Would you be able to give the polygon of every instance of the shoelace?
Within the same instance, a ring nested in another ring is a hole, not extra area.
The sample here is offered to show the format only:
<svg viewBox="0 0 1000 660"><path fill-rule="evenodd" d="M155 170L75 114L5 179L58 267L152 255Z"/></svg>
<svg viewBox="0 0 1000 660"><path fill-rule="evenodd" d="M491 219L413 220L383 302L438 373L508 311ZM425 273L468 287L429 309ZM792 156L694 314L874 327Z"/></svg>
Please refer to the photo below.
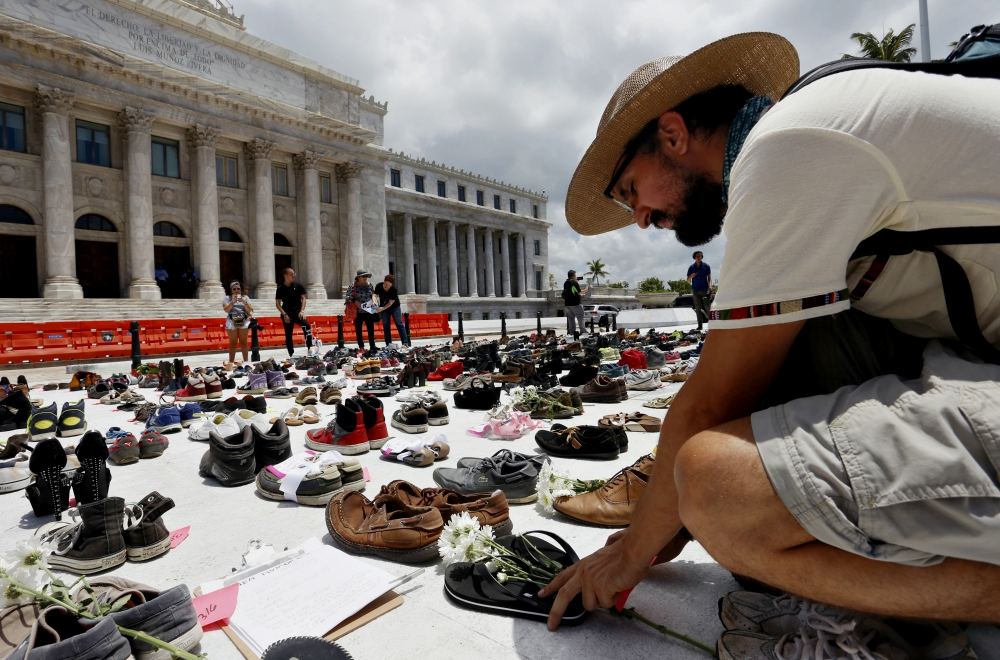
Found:
<svg viewBox="0 0 1000 660"><path fill-rule="evenodd" d="M775 645L774 652L777 660L881 660L867 646L877 632L873 630L861 637L855 629L858 622L849 618L840 620L814 613L808 617L809 626L800 627L799 633L783 635Z"/></svg>

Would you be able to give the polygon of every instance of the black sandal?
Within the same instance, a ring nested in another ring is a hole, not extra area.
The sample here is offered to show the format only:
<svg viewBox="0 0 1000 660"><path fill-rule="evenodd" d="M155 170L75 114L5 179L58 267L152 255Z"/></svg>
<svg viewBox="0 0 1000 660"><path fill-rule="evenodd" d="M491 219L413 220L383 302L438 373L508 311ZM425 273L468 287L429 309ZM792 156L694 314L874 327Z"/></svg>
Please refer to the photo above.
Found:
<svg viewBox="0 0 1000 660"><path fill-rule="evenodd" d="M541 586L511 578L502 585L487 568L485 562L458 562L450 566L446 572L444 589L447 596L463 606L490 613L546 621L555 597L538 598ZM527 560L538 557L538 552L566 568L579 561L578 556L566 542L556 535L545 531L533 531L520 535L510 535L497 538L495 542L518 555L513 561L525 568L530 567ZM583 607L582 596L577 595L569 604L562 618L562 625L574 625L582 622L588 613ZM540 539L536 535L545 535L556 541L561 548ZM527 543L522 537L527 537L531 544Z"/></svg>

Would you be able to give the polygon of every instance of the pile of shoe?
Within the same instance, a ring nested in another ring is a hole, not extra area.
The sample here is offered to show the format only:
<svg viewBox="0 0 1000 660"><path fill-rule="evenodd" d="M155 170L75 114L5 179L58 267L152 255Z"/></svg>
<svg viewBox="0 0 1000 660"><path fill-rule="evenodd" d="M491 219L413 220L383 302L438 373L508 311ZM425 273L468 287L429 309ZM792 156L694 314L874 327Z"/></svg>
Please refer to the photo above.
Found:
<svg viewBox="0 0 1000 660"><path fill-rule="evenodd" d="M356 455L365 453L372 449L380 449L390 437L385 422L383 403L378 398L359 396L353 396L336 405L336 414L324 429L308 431L306 435L306 446L310 449L322 452L333 450L345 455Z"/></svg>

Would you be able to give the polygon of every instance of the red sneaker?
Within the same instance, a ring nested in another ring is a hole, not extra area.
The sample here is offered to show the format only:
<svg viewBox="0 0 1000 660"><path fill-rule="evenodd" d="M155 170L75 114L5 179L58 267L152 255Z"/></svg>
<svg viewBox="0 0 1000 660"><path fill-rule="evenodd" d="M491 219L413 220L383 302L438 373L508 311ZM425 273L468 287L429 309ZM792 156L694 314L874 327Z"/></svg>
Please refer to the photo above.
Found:
<svg viewBox="0 0 1000 660"><path fill-rule="evenodd" d="M381 400L374 396L364 397L358 396L350 399L358 404L362 410L365 429L370 449L380 449L389 438L384 416L384 408Z"/></svg>
<svg viewBox="0 0 1000 660"><path fill-rule="evenodd" d="M198 373L189 377L186 386L178 390L175 397L177 401L202 401L207 399L207 391L205 381Z"/></svg>
<svg viewBox="0 0 1000 660"><path fill-rule="evenodd" d="M344 404L338 404L335 418L325 429L315 430L307 432L306 444L308 448L318 451L324 451L335 450L344 455L355 455L365 453L370 449L362 410L357 402L347 399Z"/></svg>
<svg viewBox="0 0 1000 660"><path fill-rule="evenodd" d="M647 362L644 352L633 349L628 349L623 352L620 360L617 364L621 366L627 365L631 370L647 369Z"/></svg>
<svg viewBox="0 0 1000 660"><path fill-rule="evenodd" d="M222 383L220 377L215 372L209 372L204 375L204 382L206 390L206 395L208 399L214 399L221 398L223 395Z"/></svg>

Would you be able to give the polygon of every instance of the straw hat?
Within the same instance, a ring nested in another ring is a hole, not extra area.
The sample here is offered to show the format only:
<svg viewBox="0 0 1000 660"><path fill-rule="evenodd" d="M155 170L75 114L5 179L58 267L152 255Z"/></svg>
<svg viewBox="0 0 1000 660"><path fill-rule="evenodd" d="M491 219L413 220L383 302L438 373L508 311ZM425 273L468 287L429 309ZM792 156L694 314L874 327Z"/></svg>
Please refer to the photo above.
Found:
<svg viewBox="0 0 1000 660"><path fill-rule="evenodd" d="M788 40L774 33L753 32L731 36L715 42L687 56L668 56L646 63L630 74L615 92L602 115L595 138L576 169L567 193L565 212L570 226L582 235L595 235L630 225L634 222L632 215L603 194L628 143L648 122L693 96L721 85L740 84L755 95L765 95L777 100L799 76L799 62L796 50Z"/></svg>

